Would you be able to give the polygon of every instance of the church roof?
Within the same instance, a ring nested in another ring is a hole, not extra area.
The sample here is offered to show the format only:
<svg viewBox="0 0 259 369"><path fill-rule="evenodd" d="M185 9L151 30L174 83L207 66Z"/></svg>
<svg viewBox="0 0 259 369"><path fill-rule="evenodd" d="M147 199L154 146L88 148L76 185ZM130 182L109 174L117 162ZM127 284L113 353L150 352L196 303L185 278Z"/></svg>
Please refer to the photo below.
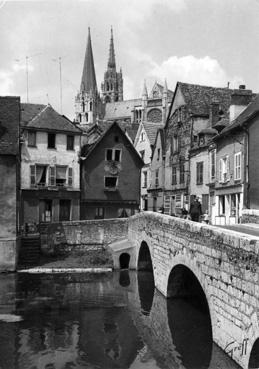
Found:
<svg viewBox="0 0 259 369"><path fill-rule="evenodd" d="M142 102L142 99L131 99L133 100L128 100L116 102L108 103L105 106L105 110L104 119L107 120L130 118L135 107L140 106L141 106Z"/></svg>
<svg viewBox="0 0 259 369"><path fill-rule="evenodd" d="M114 69L116 70L115 53L114 49L113 32L112 27L111 29L111 37L110 42L109 55L108 64L108 68Z"/></svg>
<svg viewBox="0 0 259 369"><path fill-rule="evenodd" d="M91 41L90 28L88 28L88 37L86 50L83 69L81 84L80 88L80 92L90 92L95 93L97 90L96 77L94 63L92 47Z"/></svg>
<svg viewBox="0 0 259 369"><path fill-rule="evenodd" d="M156 139L157 131L161 128L163 128L163 124L153 123L149 122L145 122L144 121L143 126L147 134L150 144L150 145L154 145Z"/></svg>
<svg viewBox="0 0 259 369"><path fill-rule="evenodd" d="M21 111L21 123L23 127L37 129L42 130L63 131L73 133L81 134L81 130L74 125L68 118L58 113L49 105L29 104L23 103Z"/></svg>

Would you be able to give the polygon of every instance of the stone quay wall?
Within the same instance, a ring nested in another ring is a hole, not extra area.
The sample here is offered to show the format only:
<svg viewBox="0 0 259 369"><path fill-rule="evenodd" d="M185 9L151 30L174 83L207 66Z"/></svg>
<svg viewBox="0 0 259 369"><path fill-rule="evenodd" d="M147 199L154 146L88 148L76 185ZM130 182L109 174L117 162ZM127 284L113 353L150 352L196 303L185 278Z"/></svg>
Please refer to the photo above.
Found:
<svg viewBox="0 0 259 369"><path fill-rule="evenodd" d="M244 223L254 223L259 224L259 210L255 209L243 209L242 211L242 215L241 222Z"/></svg>
<svg viewBox="0 0 259 369"><path fill-rule="evenodd" d="M252 348L259 335L258 315L259 311L259 238L203 224L152 212L146 212L135 215L129 219L129 228L128 237L136 249L136 269L137 267L139 251L143 241L147 244L150 250L156 287L163 295L167 296L167 289L170 272L178 265L182 265L188 268L195 275L204 291L209 307L212 326L213 340L233 359L244 368L248 368L249 360Z"/></svg>
<svg viewBox="0 0 259 369"><path fill-rule="evenodd" d="M128 227L128 218L117 219L88 220L53 223L46 225L40 229L41 247L42 252L46 254L55 254L57 255L67 253L73 251L86 251L100 249L110 243L127 237Z"/></svg>

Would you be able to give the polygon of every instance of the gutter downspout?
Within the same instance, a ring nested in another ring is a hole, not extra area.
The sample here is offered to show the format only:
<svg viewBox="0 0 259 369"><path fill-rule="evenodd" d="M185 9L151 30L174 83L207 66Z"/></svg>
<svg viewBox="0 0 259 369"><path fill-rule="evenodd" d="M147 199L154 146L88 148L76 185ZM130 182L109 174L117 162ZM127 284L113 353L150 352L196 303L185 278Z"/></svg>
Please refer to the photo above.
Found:
<svg viewBox="0 0 259 369"><path fill-rule="evenodd" d="M248 127L243 127L243 129L245 133L245 138L244 142L245 146L244 155L244 169L243 173L244 177L244 204L247 209L251 208L250 207L250 196L249 191L250 187L249 178L249 130L246 128Z"/></svg>

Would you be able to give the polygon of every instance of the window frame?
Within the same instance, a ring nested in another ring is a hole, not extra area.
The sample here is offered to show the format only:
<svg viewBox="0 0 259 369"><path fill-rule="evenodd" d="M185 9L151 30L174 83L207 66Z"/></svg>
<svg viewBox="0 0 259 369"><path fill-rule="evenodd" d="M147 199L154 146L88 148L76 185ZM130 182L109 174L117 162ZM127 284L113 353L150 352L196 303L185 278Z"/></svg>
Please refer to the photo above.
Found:
<svg viewBox="0 0 259 369"><path fill-rule="evenodd" d="M117 176L104 176L104 186L105 190L111 191L113 190L117 190L119 181L119 177ZM107 186L106 180L109 178L110 179L115 179L116 181L116 182L115 186Z"/></svg>
<svg viewBox="0 0 259 369"><path fill-rule="evenodd" d="M172 185L177 185L177 168L176 166L172 166Z"/></svg>
<svg viewBox="0 0 259 369"><path fill-rule="evenodd" d="M75 136L73 135L67 135L67 148L66 146L67 151L74 151L75 149L74 150L75 144ZM71 146L71 142L69 142L69 139L72 139L72 144ZM70 146L72 147L69 147Z"/></svg>
<svg viewBox="0 0 259 369"><path fill-rule="evenodd" d="M30 147L37 147L37 132L35 131L28 131L28 136L27 143L28 141L27 146ZM33 141L35 143L31 144L30 142L30 138L29 140L30 135L33 135L34 138Z"/></svg>
<svg viewBox="0 0 259 369"><path fill-rule="evenodd" d="M143 171L143 188L147 188L147 171Z"/></svg>
<svg viewBox="0 0 259 369"><path fill-rule="evenodd" d="M156 169L155 174L155 187L159 187L159 169Z"/></svg>
<svg viewBox="0 0 259 369"><path fill-rule="evenodd" d="M184 164L180 164L179 168L180 176L179 182L180 184L184 184L185 182L185 166Z"/></svg>
<svg viewBox="0 0 259 369"><path fill-rule="evenodd" d="M196 185L201 185L203 184L204 170L204 162L202 161L196 163Z"/></svg>
<svg viewBox="0 0 259 369"><path fill-rule="evenodd" d="M50 149L55 150L56 148L56 133L52 133L50 131L47 135L48 139L47 148ZM50 146L50 138L51 136L54 137L54 147Z"/></svg>
<svg viewBox="0 0 259 369"><path fill-rule="evenodd" d="M120 163L122 160L122 149L114 148L106 148L105 151L105 160L106 162L110 162L114 161ZM116 153L118 153L119 151L119 160L115 160L116 158ZM108 152L112 153L111 154L111 159L108 159Z"/></svg>
<svg viewBox="0 0 259 369"><path fill-rule="evenodd" d="M241 151L237 153L235 153L234 158L234 180L241 180L242 176L241 174L241 170L242 164L241 163L242 153ZM239 158L239 163L237 162L237 158ZM238 173L239 171L239 175L238 177Z"/></svg>
<svg viewBox="0 0 259 369"><path fill-rule="evenodd" d="M214 148L211 152L210 150L210 181L213 182L215 180L216 176L216 151ZM212 176L212 171L215 174L213 175Z"/></svg>

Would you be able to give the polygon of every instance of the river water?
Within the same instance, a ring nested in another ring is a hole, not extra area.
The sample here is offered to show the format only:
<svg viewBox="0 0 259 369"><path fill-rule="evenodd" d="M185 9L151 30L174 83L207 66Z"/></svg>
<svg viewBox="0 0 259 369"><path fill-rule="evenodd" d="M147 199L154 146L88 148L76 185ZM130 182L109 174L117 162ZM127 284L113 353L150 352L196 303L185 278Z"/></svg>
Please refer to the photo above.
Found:
<svg viewBox="0 0 259 369"><path fill-rule="evenodd" d="M96 369L100 368L163 369L185 368L202 369L208 368L215 369L239 368L212 342L209 316L191 301L180 299L166 299L154 288L152 274L148 272L133 272L124 271L105 274L36 275L28 274L0 275L0 369L68 369L77 368Z"/></svg>

